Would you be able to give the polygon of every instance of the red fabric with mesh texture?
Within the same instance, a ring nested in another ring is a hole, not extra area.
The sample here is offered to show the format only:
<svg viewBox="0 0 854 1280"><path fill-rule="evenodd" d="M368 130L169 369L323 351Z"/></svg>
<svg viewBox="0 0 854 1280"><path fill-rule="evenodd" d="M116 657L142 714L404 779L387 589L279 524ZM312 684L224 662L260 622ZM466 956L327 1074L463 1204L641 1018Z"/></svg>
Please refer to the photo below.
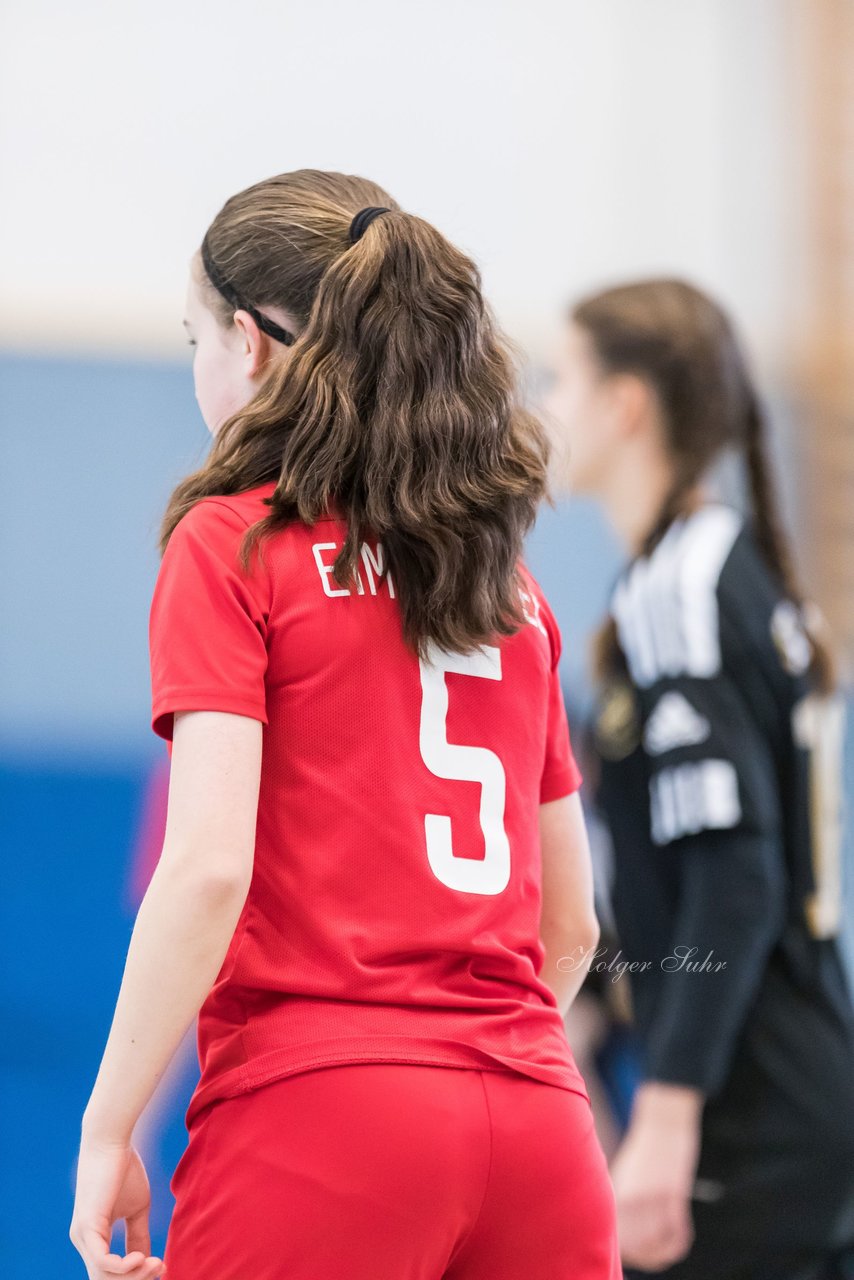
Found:
<svg viewBox="0 0 854 1280"><path fill-rule="evenodd" d="M377 540L364 542L359 587L345 594L329 573L347 528L335 513L312 527L296 523L274 535L245 575L236 558L245 528L265 514L271 483L235 496L205 498L176 525L161 564L150 609L152 728L170 744L175 710L228 710L265 723L254 871L249 893L221 970L199 1014L198 1047L202 1075L187 1112L188 1125L206 1104L321 1065L381 1061L509 1070L585 1093L551 989L541 982L539 804L577 790L581 779L571 748L559 678L560 632L543 593L525 566L529 623L494 647L491 674L452 669L429 682L403 639L393 575L383 573Z"/></svg>

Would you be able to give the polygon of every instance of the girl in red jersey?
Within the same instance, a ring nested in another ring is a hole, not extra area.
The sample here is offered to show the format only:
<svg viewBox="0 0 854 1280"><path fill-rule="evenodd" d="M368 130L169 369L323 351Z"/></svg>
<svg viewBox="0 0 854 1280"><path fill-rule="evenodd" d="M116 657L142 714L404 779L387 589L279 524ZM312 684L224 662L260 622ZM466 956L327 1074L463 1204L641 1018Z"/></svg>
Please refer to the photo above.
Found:
<svg viewBox="0 0 854 1280"><path fill-rule="evenodd" d="M187 303L197 400L215 440L205 464L175 488L163 522L161 563L150 611L152 724L172 754L164 851L136 921L112 1029L84 1119L71 1236L93 1277L247 1280L347 1278L351 1280L618 1280L614 1201L585 1088L569 1048L562 1020L584 976L576 958L597 940L587 845L559 678L560 630L522 555L523 539L546 492L548 448L542 427L516 403L512 365L483 300L477 267L424 220L404 212L379 186L359 178L309 170L276 176L233 196L214 219L192 264ZM132 1142L133 1127L196 1013L201 1076L187 1112L189 1142L170 1183L177 1199L163 1260L150 1255L147 1176ZM112 1223L126 1220L126 1256L109 1252Z"/></svg>

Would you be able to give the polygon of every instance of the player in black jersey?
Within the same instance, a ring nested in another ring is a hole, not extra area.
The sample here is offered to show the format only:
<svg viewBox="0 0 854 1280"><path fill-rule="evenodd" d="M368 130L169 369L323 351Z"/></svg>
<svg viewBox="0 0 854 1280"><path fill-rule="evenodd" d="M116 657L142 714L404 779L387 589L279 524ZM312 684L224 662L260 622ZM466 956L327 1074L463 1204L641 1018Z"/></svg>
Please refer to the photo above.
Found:
<svg viewBox="0 0 854 1280"><path fill-rule="evenodd" d="M731 324L713 300L684 282L664 278L610 289L584 299L572 311L548 408L559 430L555 486L598 496L631 553L599 642L599 702L594 735L600 760L598 798L614 843L613 909L643 1060L643 1075L626 1134L612 1166L626 1276L663 1275L675 1280L814 1280L854 1276L854 1026L849 983L837 944L842 899L840 881L843 702L833 690L832 660L814 612L801 600L777 517L757 396ZM752 501L750 518L710 496L708 470L727 446L743 453Z"/></svg>

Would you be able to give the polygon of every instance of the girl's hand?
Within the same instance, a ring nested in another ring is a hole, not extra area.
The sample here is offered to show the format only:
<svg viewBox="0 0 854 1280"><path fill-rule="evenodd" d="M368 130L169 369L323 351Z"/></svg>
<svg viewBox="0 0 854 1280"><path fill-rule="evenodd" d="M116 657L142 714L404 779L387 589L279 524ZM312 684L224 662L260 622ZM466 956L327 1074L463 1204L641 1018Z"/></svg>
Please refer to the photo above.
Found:
<svg viewBox="0 0 854 1280"><path fill-rule="evenodd" d="M625 1265L658 1272L684 1258L691 1249L694 1236L691 1208L691 1196L699 1152L699 1131L698 1116L680 1106L660 1105L658 1099L654 1109L639 1108L615 1157L610 1170L616 1199L621 1256Z"/></svg>
<svg viewBox="0 0 854 1280"><path fill-rule="evenodd" d="M69 1235L85 1263L89 1280L106 1280L118 1276L131 1280L145 1280L165 1274L163 1260L150 1255L149 1215L151 1190L140 1155L130 1143L110 1142L83 1135L78 1159L74 1210ZM125 1258L109 1251L113 1222L125 1219Z"/></svg>

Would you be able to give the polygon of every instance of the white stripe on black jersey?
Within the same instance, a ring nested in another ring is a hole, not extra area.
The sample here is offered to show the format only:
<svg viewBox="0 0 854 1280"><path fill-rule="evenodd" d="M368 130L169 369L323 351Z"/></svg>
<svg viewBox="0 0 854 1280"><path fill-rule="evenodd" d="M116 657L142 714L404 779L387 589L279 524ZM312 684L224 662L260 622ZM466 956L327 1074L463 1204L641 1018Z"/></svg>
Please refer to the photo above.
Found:
<svg viewBox="0 0 854 1280"><path fill-rule="evenodd" d="M611 608L634 683L642 688L652 685L659 677L680 675L711 676L721 668L717 598L717 589L723 567L744 522L737 511L719 504L709 504L690 516L675 521L649 557L636 560L616 589Z"/></svg>

